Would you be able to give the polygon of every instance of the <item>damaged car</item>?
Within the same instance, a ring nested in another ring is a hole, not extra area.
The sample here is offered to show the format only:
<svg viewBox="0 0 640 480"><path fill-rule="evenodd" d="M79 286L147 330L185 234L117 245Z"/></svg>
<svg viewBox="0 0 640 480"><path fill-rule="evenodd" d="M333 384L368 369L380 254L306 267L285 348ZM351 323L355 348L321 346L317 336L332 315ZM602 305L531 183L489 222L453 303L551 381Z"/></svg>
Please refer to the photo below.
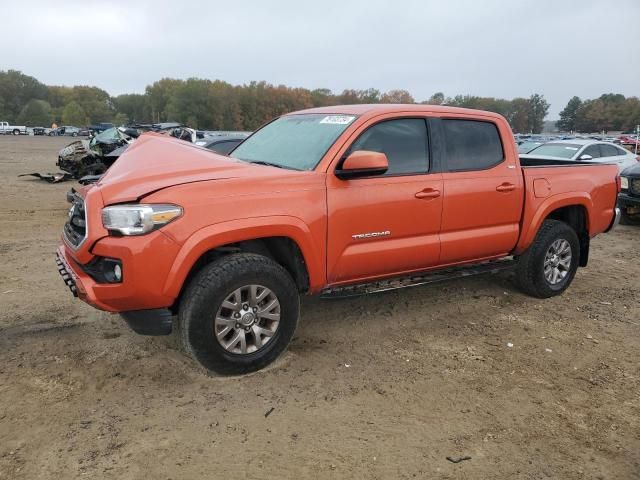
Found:
<svg viewBox="0 0 640 480"><path fill-rule="evenodd" d="M26 173L18 176L33 176L51 183L56 183L74 179L81 179L85 177L97 178L105 172L117 159L120 153L125 150L120 147L126 147L140 135L136 129L130 129L122 128L111 128L89 139L80 139L74 141L59 151L56 165L63 171L55 173Z"/></svg>
<svg viewBox="0 0 640 480"><path fill-rule="evenodd" d="M200 145L206 144L205 148L226 154L248 136L250 132L227 132L201 131L173 122L149 124L131 124L126 126L109 128L89 139L77 139L59 151L56 165L63 171L56 173L29 173L18 176L31 176L39 178L51 183L56 183L72 179L76 179L83 185L95 183L142 133L149 132L159 133L177 138L184 141Z"/></svg>
<svg viewBox="0 0 640 480"><path fill-rule="evenodd" d="M121 147L129 144L138 136L134 130L115 128L110 128L95 136L89 140L78 140L73 142L59 151L58 158L56 164L60 169L69 174L74 178L80 178L86 175L102 175L113 163L118 158L107 156L112 152Z"/></svg>

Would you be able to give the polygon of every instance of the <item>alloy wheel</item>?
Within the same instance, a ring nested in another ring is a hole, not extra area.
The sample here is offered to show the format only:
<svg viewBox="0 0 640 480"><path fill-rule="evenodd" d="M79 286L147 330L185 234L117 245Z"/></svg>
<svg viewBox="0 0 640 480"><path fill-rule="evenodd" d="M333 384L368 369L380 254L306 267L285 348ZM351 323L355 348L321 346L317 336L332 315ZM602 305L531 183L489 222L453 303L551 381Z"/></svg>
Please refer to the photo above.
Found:
<svg viewBox="0 0 640 480"><path fill-rule="evenodd" d="M247 354L252 353L264 347L273 337L278 327L280 320L280 303L273 291L266 287L252 284L241 287L233 291L227 296L218 310L214 322L214 333L217 340L222 347L230 353L239 354Z"/></svg>

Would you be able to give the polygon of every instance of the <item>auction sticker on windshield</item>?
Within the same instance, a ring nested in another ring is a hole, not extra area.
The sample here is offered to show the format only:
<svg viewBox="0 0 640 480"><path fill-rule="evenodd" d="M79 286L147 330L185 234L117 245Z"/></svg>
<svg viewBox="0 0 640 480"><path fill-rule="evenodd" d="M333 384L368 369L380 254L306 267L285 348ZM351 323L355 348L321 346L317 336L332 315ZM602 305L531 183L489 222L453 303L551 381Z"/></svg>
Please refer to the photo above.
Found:
<svg viewBox="0 0 640 480"><path fill-rule="evenodd" d="M355 118L355 116L339 115L333 115L331 116L327 116L322 119L319 123L324 124L331 124L346 125L352 122Z"/></svg>

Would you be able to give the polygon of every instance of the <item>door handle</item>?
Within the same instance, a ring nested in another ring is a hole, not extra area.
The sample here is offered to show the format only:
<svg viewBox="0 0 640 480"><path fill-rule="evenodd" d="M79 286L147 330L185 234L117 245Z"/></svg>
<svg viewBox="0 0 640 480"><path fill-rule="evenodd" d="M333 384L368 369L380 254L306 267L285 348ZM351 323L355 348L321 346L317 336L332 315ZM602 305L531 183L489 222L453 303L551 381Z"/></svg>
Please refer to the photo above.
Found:
<svg viewBox="0 0 640 480"><path fill-rule="evenodd" d="M515 190L516 186L514 184L508 183L504 183L496 187L496 191L501 192L510 192L514 190Z"/></svg>
<svg viewBox="0 0 640 480"><path fill-rule="evenodd" d="M435 189L429 188L428 188L414 194L416 195L414 196L419 199L431 199L436 198L440 196L440 191Z"/></svg>

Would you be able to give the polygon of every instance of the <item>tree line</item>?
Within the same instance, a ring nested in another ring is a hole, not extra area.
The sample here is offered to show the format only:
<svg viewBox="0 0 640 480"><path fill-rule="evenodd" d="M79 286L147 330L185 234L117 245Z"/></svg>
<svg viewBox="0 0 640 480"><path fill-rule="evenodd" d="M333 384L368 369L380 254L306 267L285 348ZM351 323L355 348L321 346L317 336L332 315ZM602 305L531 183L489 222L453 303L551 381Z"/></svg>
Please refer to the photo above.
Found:
<svg viewBox="0 0 640 480"><path fill-rule="evenodd" d="M383 92L373 88L362 90L346 89L337 94L328 89L310 89L273 85L263 81L240 85L233 85L221 80L190 78L186 80L165 78L147 86L144 94L127 94L112 96L106 91L94 86L47 86L32 77L15 70L0 71L0 119L30 126L48 126L54 123L83 126L100 122L111 122L117 124L175 121L200 129L223 130L254 130L270 119L288 112L312 107L364 103L418 103L407 90L394 90ZM419 103L457 106L497 112L507 118L515 133L540 133L550 105L542 95L534 94L527 98L505 99L467 95L445 96L441 91ZM618 101L620 96L625 104L635 102L637 112L638 98L625 99L623 95L611 95ZM607 115L622 115L622 109L606 108ZM595 113L598 109L590 106L588 118L596 118ZM627 122L616 117L608 123L618 125ZM581 102L581 108L592 100Z"/></svg>
<svg viewBox="0 0 640 480"><path fill-rule="evenodd" d="M606 131L633 131L640 123L640 100L636 97L626 97L620 94L607 93L602 95L598 98L582 100L578 96L573 96L560 114L560 119L556 124L557 128L562 131L597 132Z"/></svg>

